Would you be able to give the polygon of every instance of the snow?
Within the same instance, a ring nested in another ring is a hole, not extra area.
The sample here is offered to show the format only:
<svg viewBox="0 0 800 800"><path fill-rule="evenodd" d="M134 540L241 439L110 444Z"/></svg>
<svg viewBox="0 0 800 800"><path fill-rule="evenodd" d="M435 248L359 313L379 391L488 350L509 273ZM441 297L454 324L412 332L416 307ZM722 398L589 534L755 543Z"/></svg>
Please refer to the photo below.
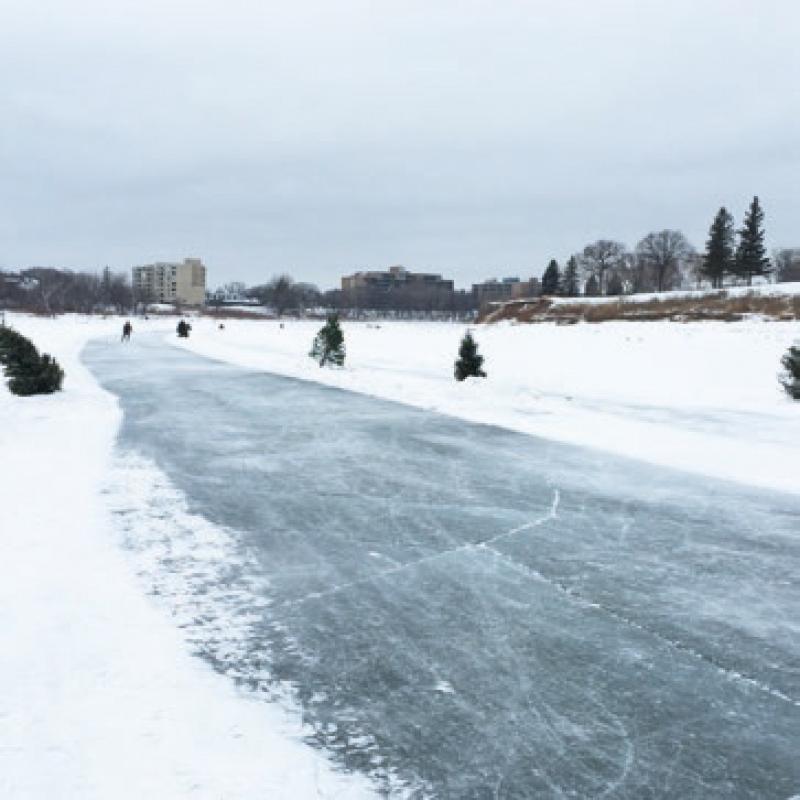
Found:
<svg viewBox="0 0 800 800"><path fill-rule="evenodd" d="M3 557L0 561L0 659L0 795L4 798L103 798L243 798L372 797L365 779L336 773L320 753L301 742L304 727L293 713L238 693L229 681L189 654L180 631L142 591L126 555L112 535L113 525L99 489L108 476L120 412L114 399L99 388L77 357L88 336L118 332L122 321L77 318L41 319L10 315L10 322L44 350L55 354L66 370L65 391L47 397L17 398L0 388L0 452L4 469L0 487L0 528L3 534ZM134 330L171 330L175 321L134 322Z"/></svg>
<svg viewBox="0 0 800 800"><path fill-rule="evenodd" d="M458 383L453 380L453 363L465 326L446 323L404 322L342 322L348 358L344 369L319 368L307 355L320 322L311 320L257 321L229 320L222 331L211 321L197 320L190 339L169 341L203 355L243 367L314 381L456 416L695 473L781 491L800 493L800 473L796 468L800 438L800 407L788 399L778 383L781 355L800 335L799 322L752 319L738 322L612 322L566 326L502 323L473 328L489 378Z"/></svg>
<svg viewBox="0 0 800 800"><path fill-rule="evenodd" d="M115 536L111 505L100 492L110 475L119 476L111 452L121 413L113 397L99 388L78 357L89 337L119 333L123 320L73 317L46 319L10 314L8 321L58 358L66 370L65 391L51 396L17 399L0 386L0 521L4 550L0 565L0 718L0 796L7 798L245 798L366 797L373 793L365 778L337 773L321 754L302 743L302 721L283 705L258 702L192 655L185 635L143 589L131 557ZM569 326L501 324L474 329L490 378L456 384L451 369L464 326L441 323L343 323L349 360L344 369L321 369L306 356L320 321L227 320L222 331L213 319L195 319L190 340L174 337L175 319L134 320L134 336L159 331L170 343L235 365L311 380L460 417L752 485L799 493L800 406L786 399L777 382L780 355L800 336L800 323L751 320L734 323L615 322ZM127 484L128 491L148 494L156 478L140 465L141 481ZM212 556L226 545L220 531L200 532ZM444 681L435 690L447 694Z"/></svg>
<svg viewBox="0 0 800 800"><path fill-rule="evenodd" d="M701 289L694 290L683 289L666 292L637 293L632 295L612 296L550 297L551 302L555 305L572 305L576 303L598 305L621 302L627 304L645 303L655 301L665 302L678 299L699 299L705 296L713 296L722 293L731 298L751 295L775 297L800 295L800 282L770 283L765 282L751 286L728 286L717 290Z"/></svg>

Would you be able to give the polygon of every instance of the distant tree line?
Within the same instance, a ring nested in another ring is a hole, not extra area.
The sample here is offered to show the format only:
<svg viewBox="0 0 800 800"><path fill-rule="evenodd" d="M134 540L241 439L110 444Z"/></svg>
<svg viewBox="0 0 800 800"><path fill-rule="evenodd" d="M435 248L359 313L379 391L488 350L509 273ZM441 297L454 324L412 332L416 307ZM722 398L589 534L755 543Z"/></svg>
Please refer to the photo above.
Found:
<svg viewBox="0 0 800 800"><path fill-rule="evenodd" d="M574 297L582 294L589 296L660 292L689 287L700 287L706 283L717 289L728 283L752 285L753 279L774 276L776 280L800 280L800 252L788 249L777 251L774 262L767 256L765 242L764 213L758 198L754 197L747 211L741 228L736 232L732 215L724 207L719 210L711 225L704 252L698 254L681 231L666 229L649 233L640 240L632 252L620 241L601 239L589 244L569 258L563 270L554 259L550 261L542 277L542 294Z"/></svg>
<svg viewBox="0 0 800 800"><path fill-rule="evenodd" d="M322 292L315 284L295 281L290 275L284 273L275 276L267 283L251 287L247 292L248 296L257 299L260 303L273 309L278 316L316 308L329 310L354 311L365 309L380 312L449 312L458 314L470 311L476 307L472 292L432 290L421 287L406 287L387 290L369 287L346 293L336 289Z"/></svg>
<svg viewBox="0 0 800 800"><path fill-rule="evenodd" d="M289 275L284 273L275 276L267 283L254 286L247 290L248 296L256 299L263 305L271 307L278 316L288 313L301 311L305 309L329 305L325 299L326 293L322 293L316 285L304 282L297 282Z"/></svg>
<svg viewBox="0 0 800 800"><path fill-rule="evenodd" d="M99 273L65 270L53 268L36 267L23 270L17 273L0 271L0 302L4 307L17 308L47 314L71 312L81 313L108 312L124 313L131 310L136 302L151 302L153 298L135 298L127 274L114 272L106 268Z"/></svg>
<svg viewBox="0 0 800 800"><path fill-rule="evenodd" d="M724 206L712 220L704 252L698 253L679 230L666 229L646 234L631 251L616 239L598 239L572 255L562 267L553 258L542 275L541 294L573 297L658 292L707 285L717 289L728 283L751 285L754 278L771 277L779 281L800 281L800 248L778 250L772 260L766 254L764 216L758 197L754 197L737 232L733 217ZM477 310L478 300L474 292L422 285L386 287L368 286L346 292L336 289L322 292L315 284L297 281L284 272L261 284L243 290L262 305L272 308L278 316L314 309L339 311L345 316L357 316L363 313L402 316L422 315L467 318ZM0 271L0 305L51 314L62 313L124 312L155 302L155 297L134 294L127 274L106 268L99 273L38 267L16 273ZM224 301L211 295L209 304L221 306Z"/></svg>

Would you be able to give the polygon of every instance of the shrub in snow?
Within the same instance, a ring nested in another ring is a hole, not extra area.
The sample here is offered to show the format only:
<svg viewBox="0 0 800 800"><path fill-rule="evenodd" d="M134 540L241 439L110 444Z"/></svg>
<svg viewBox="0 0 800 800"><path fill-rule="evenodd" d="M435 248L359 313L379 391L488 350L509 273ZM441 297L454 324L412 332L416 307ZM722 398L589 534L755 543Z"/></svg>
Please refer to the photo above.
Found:
<svg viewBox="0 0 800 800"><path fill-rule="evenodd" d="M786 392L795 400L800 400L800 346L792 346L782 358L781 363L786 371L784 376L781 378L781 382Z"/></svg>
<svg viewBox="0 0 800 800"><path fill-rule="evenodd" d="M482 366L484 359L477 351L477 344L472 337L471 332L467 331L462 340L459 350L459 357L455 364L455 377L457 381L462 381L468 377L486 377L486 373L483 371Z"/></svg>
<svg viewBox="0 0 800 800"><path fill-rule="evenodd" d="M344 365L345 355L344 337L339 323L338 316L334 314L328 317L326 324L322 327L316 335L309 356L319 362L320 368L328 363L340 366Z"/></svg>
<svg viewBox="0 0 800 800"><path fill-rule="evenodd" d="M61 389L64 373L57 361L47 354L41 355L31 341L17 332L7 327L0 327L0 362L4 367L10 391L18 395L29 395L55 392Z"/></svg>

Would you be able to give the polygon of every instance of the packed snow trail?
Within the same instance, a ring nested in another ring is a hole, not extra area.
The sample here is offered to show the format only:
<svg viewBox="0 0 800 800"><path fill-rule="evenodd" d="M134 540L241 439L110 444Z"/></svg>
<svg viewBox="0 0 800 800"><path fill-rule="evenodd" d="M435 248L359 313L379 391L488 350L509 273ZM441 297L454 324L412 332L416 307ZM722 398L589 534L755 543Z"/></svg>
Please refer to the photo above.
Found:
<svg viewBox="0 0 800 800"><path fill-rule="evenodd" d="M744 489L303 382L232 368L166 346L154 338L141 338L122 351L108 340L91 343L84 357L106 388L120 396L124 417L111 496L121 528L146 581L182 626L193 648L220 671L266 700L300 704L312 739L343 767L368 774L388 794L461 798L584 797L785 798L797 792L800 780L796 754L800 741L800 598L796 577L800 570L800 500L795 496ZM126 486L144 463L172 486L161 503L126 497ZM209 525L226 541L224 552L208 547Z"/></svg>

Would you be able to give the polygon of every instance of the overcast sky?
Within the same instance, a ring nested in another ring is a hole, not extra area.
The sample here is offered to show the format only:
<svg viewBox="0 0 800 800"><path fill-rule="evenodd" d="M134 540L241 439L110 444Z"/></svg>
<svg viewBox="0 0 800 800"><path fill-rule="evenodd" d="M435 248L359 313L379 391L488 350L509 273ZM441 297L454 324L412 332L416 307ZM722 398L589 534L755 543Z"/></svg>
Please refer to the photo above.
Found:
<svg viewBox="0 0 800 800"><path fill-rule="evenodd" d="M632 246L651 229L678 228L702 248L712 216L725 203L738 221L754 193L766 208L769 247L800 245L800 6L799 0L554 0L547 2L374 0L260 0L0 0L0 267L47 265L94 269L200 256L208 266L211 286L237 278L253 285L283 270L328 289L346 272L395 264L443 272L461 285L490 276L538 275L552 256L561 261L593 239L614 237Z"/></svg>

